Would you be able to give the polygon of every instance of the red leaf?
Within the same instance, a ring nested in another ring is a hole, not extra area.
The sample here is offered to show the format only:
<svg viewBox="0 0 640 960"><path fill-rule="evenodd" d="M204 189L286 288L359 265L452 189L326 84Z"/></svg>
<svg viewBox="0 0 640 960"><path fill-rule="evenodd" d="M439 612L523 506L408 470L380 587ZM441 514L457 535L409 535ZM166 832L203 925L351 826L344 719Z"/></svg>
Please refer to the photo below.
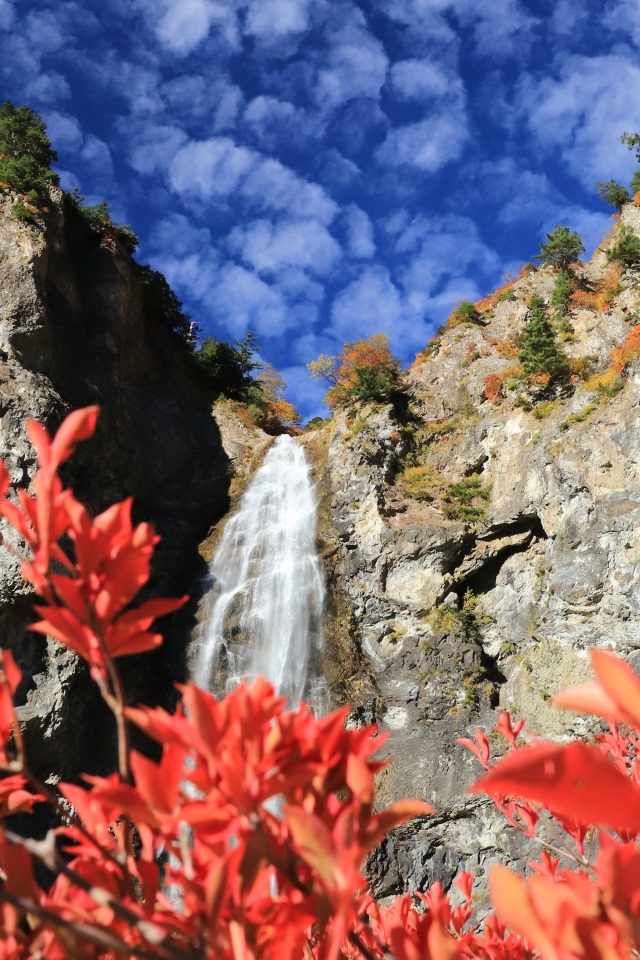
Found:
<svg viewBox="0 0 640 960"><path fill-rule="evenodd" d="M59 428L51 444L51 463L56 468L70 456L78 443L91 437L95 430L99 410L98 406L91 406L73 412L65 419Z"/></svg>
<svg viewBox="0 0 640 960"><path fill-rule="evenodd" d="M541 803L552 812L579 822L610 827L616 830L636 832L640 830L640 792L633 784L598 748L577 741L566 746L542 743L518 749L498 762L473 785L471 792L484 792L497 797L514 796Z"/></svg>
<svg viewBox="0 0 640 960"><path fill-rule="evenodd" d="M640 728L640 679L627 663L617 656L602 650L592 650L591 655L591 663L597 679L597 683L580 685L563 691L554 699L557 705L582 712L599 714L610 720L628 723Z"/></svg>

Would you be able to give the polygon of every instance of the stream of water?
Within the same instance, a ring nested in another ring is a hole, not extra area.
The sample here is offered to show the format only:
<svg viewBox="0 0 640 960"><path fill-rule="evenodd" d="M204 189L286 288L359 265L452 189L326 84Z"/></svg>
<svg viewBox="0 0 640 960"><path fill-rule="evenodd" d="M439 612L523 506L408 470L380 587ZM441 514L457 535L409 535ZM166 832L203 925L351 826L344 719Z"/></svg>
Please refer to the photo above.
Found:
<svg viewBox="0 0 640 960"><path fill-rule="evenodd" d="M293 707L303 698L322 713L326 696L321 678L322 611L325 588L322 570L316 552L317 502L303 448L286 435L275 441L241 499L235 514L228 521L209 569L214 584L205 611L194 678L199 685L220 694L244 678L251 679L260 674L272 682L279 693L287 697Z"/></svg>

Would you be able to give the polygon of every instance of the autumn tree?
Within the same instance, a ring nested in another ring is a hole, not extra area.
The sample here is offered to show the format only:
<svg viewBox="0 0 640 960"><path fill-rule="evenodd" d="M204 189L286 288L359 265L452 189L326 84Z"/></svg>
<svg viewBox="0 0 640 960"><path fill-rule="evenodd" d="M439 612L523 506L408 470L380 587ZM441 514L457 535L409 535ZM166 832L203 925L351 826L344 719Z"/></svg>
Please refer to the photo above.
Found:
<svg viewBox="0 0 640 960"><path fill-rule="evenodd" d="M287 385L283 375L267 362L262 364L259 372L256 377L256 381L261 393L260 403L256 404L257 408L255 419L262 428L268 431L282 432L282 428L294 428L301 422L302 418L293 404L285 399L284 394Z"/></svg>
<svg viewBox="0 0 640 960"><path fill-rule="evenodd" d="M367 339L347 342L337 356L322 355L307 366L314 380L327 382L330 386L324 399L332 408L356 399L377 401L388 399L398 387L398 378L400 370L400 363L392 354L388 338L384 333L374 335Z"/></svg>
<svg viewBox="0 0 640 960"><path fill-rule="evenodd" d="M552 264L560 269L566 270L585 250L581 236L576 232L571 232L567 226L557 225L551 234L547 234L547 242L539 244L541 253L532 259L542 260L545 265Z"/></svg>

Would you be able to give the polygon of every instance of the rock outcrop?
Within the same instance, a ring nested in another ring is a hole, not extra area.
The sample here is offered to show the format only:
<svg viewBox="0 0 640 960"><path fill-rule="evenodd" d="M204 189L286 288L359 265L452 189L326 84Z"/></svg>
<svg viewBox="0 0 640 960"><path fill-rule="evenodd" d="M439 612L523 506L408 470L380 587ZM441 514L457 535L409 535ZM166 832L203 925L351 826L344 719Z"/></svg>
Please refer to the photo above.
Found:
<svg viewBox="0 0 640 960"><path fill-rule="evenodd" d="M415 794L437 806L438 817L403 828L372 857L371 874L380 895L426 887L434 878L448 882L459 868L479 873L495 858L518 863L523 847L485 801L464 793L479 771L474 758L456 742L479 725L490 731L501 707L527 718L530 732L554 736L586 731L584 719L559 712L548 702L558 690L589 675L587 651L596 644L621 652L634 662L640 643L638 579L640 574L640 441L636 427L640 397L639 350L635 349L640 319L640 277L637 270L613 268L605 256L613 236L587 264L574 266L577 289L561 325L574 376L556 384L518 379L516 338L523 328L532 294L550 300L557 273L551 266L527 272L480 306L475 322L450 323L405 375L408 407L368 405L334 415L324 467L325 511L321 535L334 609L343 615L340 630L329 615L328 673L337 700L351 700L362 719L378 719L391 734L386 750L394 761L380 781L382 801ZM640 209L629 202L621 220L640 235Z"/></svg>
<svg viewBox="0 0 640 960"><path fill-rule="evenodd" d="M184 347L146 304L139 267L114 242L102 244L60 192L53 189L49 211L35 227L11 218L12 197L0 195L0 452L10 471L14 490L28 486L35 469L34 454L25 434L25 420L33 417L53 429L68 410L95 402L102 408L96 437L82 446L69 464L66 479L94 513L125 496L134 495L136 519L152 520L161 536L149 593L183 594L206 572L197 548L209 525L228 508L228 462L205 387L196 378ZM3 646L12 646L25 673L20 711L31 749L31 761L41 775L72 777L82 771L108 770L113 761L112 719L103 712L84 670L68 652L25 630L32 617L29 595L19 573L17 560L0 550L0 610ZM185 676L185 647L193 617L193 608L162 625L167 641L157 654L122 660L130 699L170 703L174 682Z"/></svg>

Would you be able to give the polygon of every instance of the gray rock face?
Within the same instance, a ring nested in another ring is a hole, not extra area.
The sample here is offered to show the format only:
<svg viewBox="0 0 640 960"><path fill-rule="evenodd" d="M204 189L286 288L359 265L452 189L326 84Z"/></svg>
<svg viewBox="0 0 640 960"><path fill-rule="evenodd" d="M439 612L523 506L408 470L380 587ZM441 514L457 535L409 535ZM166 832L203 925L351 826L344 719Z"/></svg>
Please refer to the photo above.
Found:
<svg viewBox="0 0 640 960"><path fill-rule="evenodd" d="M97 402L102 408L96 437L79 448L65 473L77 496L95 512L128 495L134 495L136 519L152 520L162 537L148 594L183 594L205 571L196 547L209 526L227 508L228 463L211 410L211 399L197 380L175 336L146 309L139 275L131 259L116 249L105 249L54 189L49 214L39 227L27 226L11 218L12 197L0 194L0 452L10 471L14 490L28 487L37 465L25 432L25 420L33 417L53 429L70 409ZM0 548L0 616L2 645L12 647L24 672L22 713L33 764L41 775L72 777L80 772L110 769L113 762L113 726L82 666L58 646L25 631L32 616L27 588L20 578L17 561ZM130 699L170 703L173 682L185 676L185 648L194 610L175 616L164 628L166 642L157 654L121 660Z"/></svg>
<svg viewBox="0 0 640 960"><path fill-rule="evenodd" d="M474 758L456 742L481 726L489 732L501 707L528 719L529 732L553 736L585 733L586 720L555 710L549 700L561 688L589 677L587 650L598 645L634 658L640 646L640 475L640 438L636 427L640 397L640 368L632 353L620 377L621 391L598 392L592 381L577 378L543 394L530 387L506 388L518 359L514 341L526 321L528 300L534 292L549 301L556 275L549 266L516 280L510 293L483 314L482 323L450 326L405 376L410 411L399 416L392 407L369 405L334 415L323 476L333 534L324 536L327 573L335 596L340 597L353 648L359 650L369 692L363 719L377 718L391 736L385 749L393 762L380 781L381 801L416 795L438 807L438 817L398 830L372 858L371 872L379 894L426 887L434 878L448 882L459 868L481 873L495 858L519 863L525 848L485 801L464 793L481 771ZM612 355L640 319L640 279L636 271L622 273L607 310L594 297L611 274L605 251L611 240L577 271L586 295L574 299L568 318L573 330L563 344L577 371L585 355L595 375L611 369ZM487 376L503 375L502 399L496 404L485 397ZM640 234L640 209L627 203L621 219ZM464 514L465 494L476 512ZM410 497L412 479L421 499ZM348 681L338 691L349 699Z"/></svg>

